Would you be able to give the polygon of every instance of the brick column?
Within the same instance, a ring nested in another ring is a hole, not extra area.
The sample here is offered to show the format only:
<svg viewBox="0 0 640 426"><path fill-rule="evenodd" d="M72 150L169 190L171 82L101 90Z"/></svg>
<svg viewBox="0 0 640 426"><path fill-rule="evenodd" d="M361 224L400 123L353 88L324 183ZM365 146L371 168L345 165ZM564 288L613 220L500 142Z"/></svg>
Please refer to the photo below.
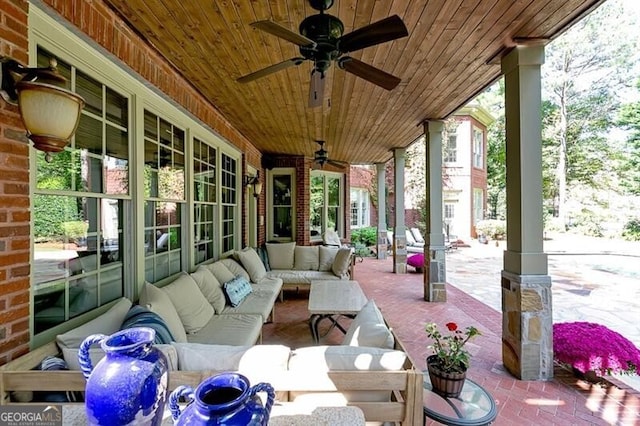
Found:
<svg viewBox="0 0 640 426"><path fill-rule="evenodd" d="M507 238L507 248L504 254L504 268L502 272L502 306L503 312L502 343L503 364L515 376L524 380L550 380L553 376L552 313L551 280L547 267L547 257L543 250L542 181L541 102L541 85L540 68L544 60L544 49L542 45L516 46L502 61L502 70L505 77Z"/></svg>
<svg viewBox="0 0 640 426"><path fill-rule="evenodd" d="M442 121L432 121L424 122L424 128L427 146L425 151L427 172L425 190L429 206L426 219L427 225L425 240L424 292L424 300L431 302L446 302L446 260L443 227L443 206L442 189L443 185L442 174L442 143L444 126Z"/></svg>
<svg viewBox="0 0 640 426"><path fill-rule="evenodd" d="M0 363L1 365L29 351L30 256L29 142L17 106L10 105L0 98ZM27 26L28 2L20 1L0 0L0 55L10 56L24 65L28 65L28 45Z"/></svg>

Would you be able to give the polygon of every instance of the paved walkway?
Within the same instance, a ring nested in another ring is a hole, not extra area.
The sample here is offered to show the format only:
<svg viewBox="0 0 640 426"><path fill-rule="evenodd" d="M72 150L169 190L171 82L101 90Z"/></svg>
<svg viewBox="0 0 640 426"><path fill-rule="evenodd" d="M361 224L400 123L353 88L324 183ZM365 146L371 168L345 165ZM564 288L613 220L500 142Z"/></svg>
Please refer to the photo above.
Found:
<svg viewBox="0 0 640 426"><path fill-rule="evenodd" d="M587 321L602 324L621 334L640 347L640 242L630 242L557 233L545 241L544 249L548 256L549 273L552 277L553 303L553 322ZM498 248L492 243L485 245L473 242L470 247L461 248L447 256L447 279L449 283L500 312L501 308L501 295L499 286L505 243L500 241ZM618 376L620 380L640 391L640 378L636 376Z"/></svg>

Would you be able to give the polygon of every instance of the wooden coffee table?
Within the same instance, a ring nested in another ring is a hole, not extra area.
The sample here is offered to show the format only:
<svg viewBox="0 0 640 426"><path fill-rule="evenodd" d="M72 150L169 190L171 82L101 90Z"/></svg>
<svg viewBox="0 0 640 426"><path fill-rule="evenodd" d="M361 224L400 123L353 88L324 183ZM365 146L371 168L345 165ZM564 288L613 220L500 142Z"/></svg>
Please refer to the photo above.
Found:
<svg viewBox="0 0 640 426"><path fill-rule="evenodd" d="M313 339L315 343L319 342L320 336L318 330L319 323L326 318L333 322L328 332L335 326L344 333L347 331L338 322L339 316L346 316L353 319L366 303L367 299L357 281L349 280L323 280L321 281L312 281L310 289L308 308L310 313L309 323Z"/></svg>

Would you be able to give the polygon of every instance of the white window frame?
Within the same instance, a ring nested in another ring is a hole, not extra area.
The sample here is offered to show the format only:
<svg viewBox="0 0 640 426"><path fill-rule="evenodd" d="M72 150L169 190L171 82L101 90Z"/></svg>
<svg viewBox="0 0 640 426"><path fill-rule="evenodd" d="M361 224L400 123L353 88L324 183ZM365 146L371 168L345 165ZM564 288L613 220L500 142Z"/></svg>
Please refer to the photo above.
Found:
<svg viewBox="0 0 640 426"><path fill-rule="evenodd" d="M338 215L336 219L336 231L341 238L344 238L345 234L344 223L344 207L345 179L344 174L340 173L318 170L312 170L310 174L310 181L313 176L323 178L323 190L324 194L327 194L328 188L327 178L334 178L339 180L339 194ZM311 238L312 241L322 240L322 236L326 230L327 225L328 213L330 207L327 203L327 198L325 195L324 199L325 201L322 206L322 213L321 230L320 234ZM309 191L311 191L311 187L309 185ZM308 214L311 214L310 208Z"/></svg>
<svg viewBox="0 0 640 426"><path fill-rule="evenodd" d="M473 167L478 168L484 169L484 132L479 128L473 125Z"/></svg>
<svg viewBox="0 0 640 426"><path fill-rule="evenodd" d="M275 168L267 171L267 216L268 220L267 225L267 241L274 241L287 242L296 240L296 172L295 168ZM290 176L291 185L290 204L275 205L274 200L274 178L277 176ZM275 234L275 218L274 207L287 208L291 208L291 237L287 236L283 237Z"/></svg>
<svg viewBox="0 0 640 426"><path fill-rule="evenodd" d="M361 228L370 226L370 199L368 190L363 188L350 188L351 217L350 224L351 229ZM354 222L354 217L355 219L355 225Z"/></svg>

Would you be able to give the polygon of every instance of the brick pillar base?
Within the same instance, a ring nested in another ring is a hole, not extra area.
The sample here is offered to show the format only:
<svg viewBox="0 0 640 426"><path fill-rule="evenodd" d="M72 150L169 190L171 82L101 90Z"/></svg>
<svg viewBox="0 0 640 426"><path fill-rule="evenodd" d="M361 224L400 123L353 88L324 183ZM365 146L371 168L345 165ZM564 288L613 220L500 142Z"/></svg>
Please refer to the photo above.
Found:
<svg viewBox="0 0 640 426"><path fill-rule="evenodd" d="M502 355L505 368L516 377L522 380L551 380L553 376L552 308L551 297L551 277L546 275L518 275L502 270L502 306L503 310L502 343Z"/></svg>

